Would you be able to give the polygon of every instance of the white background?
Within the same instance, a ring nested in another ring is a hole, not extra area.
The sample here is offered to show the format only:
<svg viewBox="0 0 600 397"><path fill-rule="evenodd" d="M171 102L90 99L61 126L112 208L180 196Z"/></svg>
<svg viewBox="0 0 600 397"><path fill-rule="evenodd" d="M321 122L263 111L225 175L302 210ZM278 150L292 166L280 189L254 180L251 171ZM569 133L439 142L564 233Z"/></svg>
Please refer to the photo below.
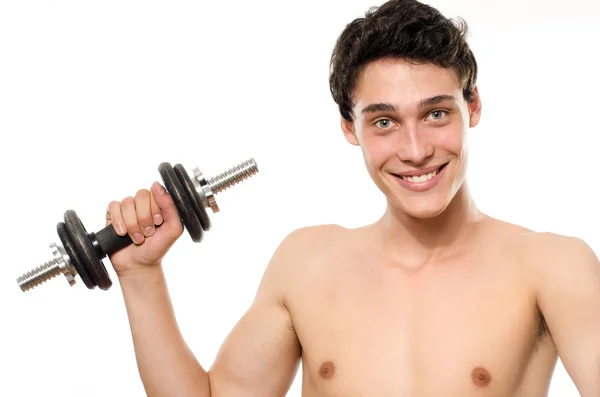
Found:
<svg viewBox="0 0 600 397"><path fill-rule="evenodd" d="M71 288L61 277L25 294L16 285L17 276L49 259L48 243L58 241L55 226L67 209L75 209L89 231L101 229L107 202L133 194L158 179L159 162L181 163L189 170L197 165L210 176L252 156L259 164L260 174L218 197L222 212L213 216L214 226L202 244L193 244L186 233L167 256L165 265L172 298L183 334L204 367L209 367L224 337L250 304L266 263L283 236L297 227L320 223L337 223L351 227L374 221L384 210L384 199L368 178L359 150L346 143L339 128L339 116L328 91L328 61L333 44L344 25L378 2L366 0L320 1L239 1L217 2L173 1L3 1L0 6L0 113L3 227L0 231L3 261L0 271L0 396L144 396L139 380L124 305L118 284L108 291L88 291L81 282ZM471 27L470 40L480 66L479 86L484 106L482 123L470 132L470 186L479 207L488 214L535 229L581 237L597 251L600 247L596 226L599 218L595 153L599 136L597 51L600 6L593 0L573 0L568 2L526 1L432 0L448 16L464 16ZM551 387L551 397L578 396L573 384L559 362ZM300 396L299 375L288 396Z"/></svg>

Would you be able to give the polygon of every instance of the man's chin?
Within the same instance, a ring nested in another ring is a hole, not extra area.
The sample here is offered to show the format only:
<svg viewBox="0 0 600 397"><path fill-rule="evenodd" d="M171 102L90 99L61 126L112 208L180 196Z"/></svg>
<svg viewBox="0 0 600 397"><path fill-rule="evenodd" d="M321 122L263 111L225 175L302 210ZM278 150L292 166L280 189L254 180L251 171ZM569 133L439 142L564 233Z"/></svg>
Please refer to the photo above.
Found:
<svg viewBox="0 0 600 397"><path fill-rule="evenodd" d="M414 209L410 208L404 210L405 213L413 218L425 220L434 218L442 214L445 208L440 208Z"/></svg>
<svg viewBox="0 0 600 397"><path fill-rule="evenodd" d="M438 216L444 212L447 207L447 203L433 202L431 201L425 203L425 200L420 202L394 202L390 203L395 210L403 213L413 218L425 220L434 218Z"/></svg>
<svg viewBox="0 0 600 397"><path fill-rule="evenodd" d="M446 186L441 183L435 187L428 191L415 193L411 191L407 191L391 184L386 183L385 190L383 190L388 198L388 202L395 212L401 212L413 218L425 220L435 218L444 212L449 205L451 200L448 200L448 195L445 190Z"/></svg>

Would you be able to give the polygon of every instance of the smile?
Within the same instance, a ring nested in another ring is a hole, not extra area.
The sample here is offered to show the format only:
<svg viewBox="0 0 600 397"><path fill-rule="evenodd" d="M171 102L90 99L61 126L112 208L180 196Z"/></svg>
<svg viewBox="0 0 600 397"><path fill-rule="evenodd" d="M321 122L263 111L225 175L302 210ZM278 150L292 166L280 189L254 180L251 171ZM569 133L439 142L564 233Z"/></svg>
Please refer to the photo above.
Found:
<svg viewBox="0 0 600 397"><path fill-rule="evenodd" d="M402 175L394 174L395 178L399 181L401 185L413 191L423 192L432 188L436 185L448 163L446 163L435 169L431 170L426 170L420 174L414 175Z"/></svg>

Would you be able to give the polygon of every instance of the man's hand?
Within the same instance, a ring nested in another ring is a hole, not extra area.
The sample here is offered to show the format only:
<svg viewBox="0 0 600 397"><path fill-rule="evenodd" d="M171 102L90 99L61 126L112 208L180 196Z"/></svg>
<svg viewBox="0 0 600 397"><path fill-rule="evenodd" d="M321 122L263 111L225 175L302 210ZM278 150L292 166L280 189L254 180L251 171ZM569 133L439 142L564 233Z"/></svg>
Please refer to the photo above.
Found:
<svg viewBox="0 0 600 397"><path fill-rule="evenodd" d="M120 201L112 201L107 208L106 219L106 225L113 224L116 233L121 236L128 234L134 243L112 254L109 259L119 277L131 270L145 269L158 265L166 253L183 232L183 226L173 200L169 193L156 181L152 186L151 190L143 189L138 190L135 196L130 196Z"/></svg>

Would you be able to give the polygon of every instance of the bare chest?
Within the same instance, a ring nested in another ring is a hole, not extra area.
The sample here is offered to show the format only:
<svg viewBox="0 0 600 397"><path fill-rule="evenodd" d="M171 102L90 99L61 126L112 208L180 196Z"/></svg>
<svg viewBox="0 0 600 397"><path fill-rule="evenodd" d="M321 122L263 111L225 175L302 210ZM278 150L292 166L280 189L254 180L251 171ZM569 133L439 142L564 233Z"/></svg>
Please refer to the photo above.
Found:
<svg viewBox="0 0 600 397"><path fill-rule="evenodd" d="M515 396L527 381L526 374L531 371L532 359L540 348L539 317L532 292L525 279L512 266L505 266L502 272L496 265L471 263L443 268L412 270L385 267L358 262L346 262L345 272L340 265L332 267L335 271L316 272L306 283L300 281L295 292L301 299L293 300L292 316L303 350L303 369L306 395L357 396L471 396Z"/></svg>

